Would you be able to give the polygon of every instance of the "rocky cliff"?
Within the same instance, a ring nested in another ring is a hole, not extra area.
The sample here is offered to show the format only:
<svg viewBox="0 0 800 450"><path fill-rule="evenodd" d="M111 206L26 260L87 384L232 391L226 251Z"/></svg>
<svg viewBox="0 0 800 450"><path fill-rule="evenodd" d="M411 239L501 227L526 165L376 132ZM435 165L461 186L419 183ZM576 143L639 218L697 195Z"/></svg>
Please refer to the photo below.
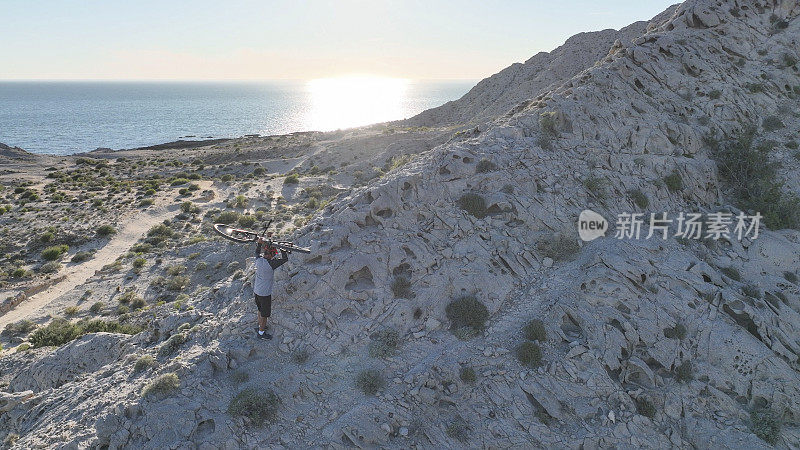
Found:
<svg viewBox="0 0 800 450"><path fill-rule="evenodd" d="M739 212L720 176L712 141L725 143L751 125L758 126L756 142L774 142L764 159L784 163L779 174L795 187L797 162L788 143L795 131L800 79L796 65L800 7L796 1L689 0L646 24L571 38L560 48L485 80L458 102L420 115L418 123L460 121L496 116L484 129L459 135L324 208L296 236L314 251L287 264L275 295L277 341L267 346L252 339L250 280L231 277L189 299L192 309L152 308L149 329L133 336L92 333L54 351L45 349L3 357L0 370L10 376L0 428L18 434L21 446L67 445L151 448L284 447L605 447L794 448L800 446L800 372L800 293L797 282L800 236L796 230L762 229L758 239L615 239L613 229L603 238L579 244L574 226L581 210L592 209L613 221L620 212ZM264 421L237 416L235 398L243 392L261 394L261 404L273 405ZM168 395L141 395L149 381L174 373L178 384ZM211 241L197 247L210 255L223 251ZM149 356L157 363L135 371L135 362ZM555 75L543 68L553 64L564 69ZM782 127L767 126L766 117L774 117Z"/></svg>

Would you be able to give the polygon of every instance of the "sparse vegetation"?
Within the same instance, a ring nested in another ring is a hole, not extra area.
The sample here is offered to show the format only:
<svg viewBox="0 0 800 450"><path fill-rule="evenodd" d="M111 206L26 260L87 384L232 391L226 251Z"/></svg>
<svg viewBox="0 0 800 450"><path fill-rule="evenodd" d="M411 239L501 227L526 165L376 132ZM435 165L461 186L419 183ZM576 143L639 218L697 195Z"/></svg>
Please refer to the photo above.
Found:
<svg viewBox="0 0 800 450"><path fill-rule="evenodd" d="M488 310L485 305L478 300L473 296L468 296L450 302L447 306L445 311L448 318L451 322L451 331L461 333L457 335L465 337L473 336L483 329L486 321L488 320L489 314Z"/></svg>
<svg viewBox="0 0 800 450"><path fill-rule="evenodd" d="M468 366L461 367L459 374L460 379L466 383L474 383L477 378L475 371L472 367Z"/></svg>
<svg viewBox="0 0 800 450"><path fill-rule="evenodd" d="M736 140L725 145L718 145L709 139L706 141L713 143L713 152L716 157L720 175L731 189L737 207L746 210L759 211L762 215L764 224L772 229L793 228L800 228L800 199L795 195L782 192L784 183L777 176L777 164L769 160L769 146L754 146L755 128L750 126Z"/></svg>
<svg viewBox="0 0 800 450"><path fill-rule="evenodd" d="M168 373L160 376L150 383L146 385L142 392L142 397L159 396L164 396L176 390L180 387L180 379L176 373Z"/></svg>
<svg viewBox="0 0 800 450"><path fill-rule="evenodd" d="M724 275L731 279L735 281L741 281L741 276L739 272L736 268L730 266L728 267L720 268L720 270L723 274Z"/></svg>
<svg viewBox="0 0 800 450"><path fill-rule="evenodd" d="M647 208L649 205L649 199L640 189L636 189L629 192L629 194L634 203L638 208L643 209Z"/></svg>
<svg viewBox="0 0 800 450"><path fill-rule="evenodd" d="M665 177L663 180L667 188L671 192L677 192L683 189L683 181L681 175L676 171Z"/></svg>
<svg viewBox="0 0 800 450"><path fill-rule="evenodd" d="M486 173L496 170L496 164L491 161L487 159L481 159L477 164L475 169L476 173Z"/></svg>
<svg viewBox="0 0 800 450"><path fill-rule="evenodd" d="M141 372L155 366L156 364L155 358L149 355L145 355L137 359L134 365L134 372L136 373Z"/></svg>
<svg viewBox="0 0 800 450"><path fill-rule="evenodd" d="M272 421L276 418L279 407L282 402L272 389L262 389L258 390L251 388L247 388L242 391L233 398L228 407L228 413L233 416L243 417L253 426L260 427Z"/></svg>
<svg viewBox="0 0 800 450"><path fill-rule="evenodd" d="M411 283L407 277L402 275L395 277L391 285L391 289L393 293L395 298L402 298L409 299L413 297L413 293L411 289Z"/></svg>
<svg viewBox="0 0 800 450"><path fill-rule="evenodd" d="M284 180L284 184L288 184L290 185L299 183L299 175L295 173L288 175Z"/></svg>
<svg viewBox="0 0 800 450"><path fill-rule="evenodd" d="M216 216L215 221L216 223L220 223L228 225L238 221L240 214L234 211L225 211Z"/></svg>
<svg viewBox="0 0 800 450"><path fill-rule="evenodd" d="M446 434L450 437L460 442L464 442L468 440L470 428L467 422L460 416L456 416L446 427Z"/></svg>
<svg viewBox="0 0 800 450"><path fill-rule="evenodd" d="M709 97L712 99L719 99L721 96L721 91L716 89L709 92Z"/></svg>
<svg viewBox="0 0 800 450"><path fill-rule="evenodd" d="M468 193L461 196L461 197L458 201L458 206L463 210L475 217L479 219L485 218L487 214L487 209L485 199L480 195L472 193Z"/></svg>
<svg viewBox="0 0 800 450"><path fill-rule="evenodd" d="M97 319L88 320L84 320L74 323L62 318L56 318L46 326L38 329L32 333L29 339L34 348L49 346L61 346L85 334L100 332L107 332L127 334L136 334L140 332L141 328L132 325L122 324L118 322L108 322Z"/></svg>
<svg viewBox="0 0 800 450"><path fill-rule="evenodd" d="M651 419L655 417L655 407L651 400L643 396L635 399L635 403L636 409L638 414L645 416Z"/></svg>
<svg viewBox="0 0 800 450"><path fill-rule="evenodd" d="M54 261L59 259L67 252L69 248L65 243L61 245L53 246L49 247L42 251L41 257L45 260L50 261Z"/></svg>
<svg viewBox="0 0 800 450"><path fill-rule="evenodd" d="M384 386L385 382L381 373L374 369L361 370L356 379L356 386L367 395L374 395Z"/></svg>
<svg viewBox="0 0 800 450"><path fill-rule="evenodd" d="M545 342L547 334L544 325L542 321L538 319L531 319L523 328L523 334L527 340L534 341Z"/></svg>
<svg viewBox="0 0 800 450"><path fill-rule="evenodd" d="M676 380L683 383L687 383L693 379L693 370L691 362L689 360L685 360L675 368L674 372Z"/></svg>
<svg viewBox="0 0 800 450"><path fill-rule="evenodd" d="M399 344L399 335L397 331L393 329L385 329L374 333L371 337L371 341L369 345L369 354L371 357L382 358L392 356L394 355Z"/></svg>
<svg viewBox="0 0 800 450"><path fill-rule="evenodd" d="M64 315L68 317L72 317L75 316L79 312L79 308L76 306L70 306L64 309Z"/></svg>
<svg viewBox="0 0 800 450"><path fill-rule="evenodd" d="M674 326L663 330L664 336L670 339L675 339L682 340L685 338L687 331L686 327L683 324L679 323Z"/></svg>
<svg viewBox="0 0 800 450"><path fill-rule="evenodd" d="M163 343L158 352L158 356L164 357L168 356L172 354L183 344L187 341L187 336L183 333L178 333L173 335Z"/></svg>
<svg viewBox="0 0 800 450"><path fill-rule="evenodd" d="M771 132L784 127L785 126L779 117L773 115L765 117L762 121L762 126L765 131Z"/></svg>
<svg viewBox="0 0 800 450"><path fill-rule="evenodd" d="M106 224L99 226L96 230L96 234L101 237L106 237L114 234L117 232L115 228L111 225Z"/></svg>
<svg viewBox="0 0 800 450"><path fill-rule="evenodd" d="M766 442L774 445L778 440L782 426L781 421L775 413L767 409L760 409L750 412L750 418L751 422L750 427L754 434Z"/></svg>
<svg viewBox="0 0 800 450"><path fill-rule="evenodd" d="M39 269L39 273L44 274L52 274L56 273L62 269L62 265L55 261L49 261L41 266Z"/></svg>
<svg viewBox="0 0 800 450"><path fill-rule="evenodd" d="M78 251L71 259L72 264L73 263L78 263L83 262L89 259L93 256L93 252L89 251Z"/></svg>
<svg viewBox="0 0 800 450"><path fill-rule="evenodd" d="M541 363L542 356L540 347L536 343L529 341L525 341L516 348L516 355L522 365L533 368L538 367Z"/></svg>
<svg viewBox="0 0 800 450"><path fill-rule="evenodd" d="M543 239L537 242L537 248L541 254L554 260L555 261L563 261L567 260L577 253L581 249L574 238L570 238L563 235L554 235L548 239Z"/></svg>
<svg viewBox="0 0 800 450"><path fill-rule="evenodd" d="M100 301L96 302L97 303L92 304L89 310L91 313L96 314L100 313L103 309L105 307L105 303Z"/></svg>
<svg viewBox="0 0 800 450"><path fill-rule="evenodd" d="M301 365L308 361L310 354L306 348L302 348L295 350L292 354L292 359L296 364Z"/></svg>
<svg viewBox="0 0 800 450"><path fill-rule="evenodd" d="M23 337L32 331L37 328L37 324L30 320L24 319L17 322L10 323L3 329L2 334L4 336L19 337Z"/></svg>

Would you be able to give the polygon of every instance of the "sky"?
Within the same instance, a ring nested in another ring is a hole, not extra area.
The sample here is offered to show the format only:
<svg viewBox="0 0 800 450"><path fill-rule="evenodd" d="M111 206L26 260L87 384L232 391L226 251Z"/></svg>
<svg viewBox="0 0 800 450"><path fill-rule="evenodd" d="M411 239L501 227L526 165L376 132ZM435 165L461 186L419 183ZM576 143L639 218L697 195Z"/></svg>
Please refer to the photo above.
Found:
<svg viewBox="0 0 800 450"><path fill-rule="evenodd" d="M540 51L550 51L578 32L622 27L638 20L648 20L674 2L658 0L547 0L508 0L494 1L462 0L292 0L280 1L228 0L141 0L133 1L111 0L1 0L0 5L0 80L26 79L189 80L226 80L313 79L357 74L415 79L482 79L515 62L522 62Z"/></svg>

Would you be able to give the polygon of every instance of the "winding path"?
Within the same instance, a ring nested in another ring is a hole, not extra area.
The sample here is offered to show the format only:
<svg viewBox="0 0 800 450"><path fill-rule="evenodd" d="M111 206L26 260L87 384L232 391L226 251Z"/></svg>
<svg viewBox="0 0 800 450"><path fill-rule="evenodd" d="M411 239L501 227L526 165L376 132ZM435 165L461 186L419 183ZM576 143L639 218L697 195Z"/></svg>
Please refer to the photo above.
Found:
<svg viewBox="0 0 800 450"><path fill-rule="evenodd" d="M8 324L24 319L33 319L46 315L48 306L59 297L85 282L105 266L114 262L118 256L122 255L146 233L151 227L173 217L179 209L180 205L173 202L174 195L157 198L156 206L120 218L120 222L124 224L90 259L84 262L68 266L60 272L56 282L42 291L25 299L13 309L0 317L0 331ZM210 182L201 182L201 189L213 189Z"/></svg>

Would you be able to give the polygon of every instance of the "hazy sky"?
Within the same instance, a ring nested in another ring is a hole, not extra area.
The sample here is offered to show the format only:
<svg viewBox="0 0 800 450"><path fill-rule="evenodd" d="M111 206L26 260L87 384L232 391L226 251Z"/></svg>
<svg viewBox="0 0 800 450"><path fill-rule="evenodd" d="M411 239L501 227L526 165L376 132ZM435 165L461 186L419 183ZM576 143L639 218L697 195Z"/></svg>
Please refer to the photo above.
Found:
<svg viewBox="0 0 800 450"><path fill-rule="evenodd" d="M291 1L215 0L173 1L169 0L103 1L75 0L1 0L0 5L0 79L308 79L357 73L409 78L440 79L481 79L515 62L521 62L540 51L550 51L576 32L622 27L636 20L647 20L673 3L661 0L547 0L456 1L452 0L298 0Z"/></svg>

